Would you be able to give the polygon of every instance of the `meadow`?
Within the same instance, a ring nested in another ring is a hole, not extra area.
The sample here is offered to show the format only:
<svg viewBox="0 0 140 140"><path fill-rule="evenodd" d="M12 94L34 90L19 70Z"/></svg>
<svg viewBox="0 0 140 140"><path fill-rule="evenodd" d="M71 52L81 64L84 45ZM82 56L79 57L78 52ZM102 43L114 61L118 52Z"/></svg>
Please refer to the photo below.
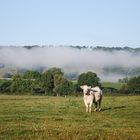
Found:
<svg viewBox="0 0 140 140"><path fill-rule="evenodd" d="M111 82L103 82L101 83L102 87L106 88L104 87L109 87L119 90L122 86L122 85L126 84L125 83Z"/></svg>
<svg viewBox="0 0 140 140"><path fill-rule="evenodd" d="M24 96L4 95L0 95L0 140L140 140L140 96L104 96L102 104L102 111L98 112L86 113L85 108L82 97L66 97L40 96Z"/></svg>

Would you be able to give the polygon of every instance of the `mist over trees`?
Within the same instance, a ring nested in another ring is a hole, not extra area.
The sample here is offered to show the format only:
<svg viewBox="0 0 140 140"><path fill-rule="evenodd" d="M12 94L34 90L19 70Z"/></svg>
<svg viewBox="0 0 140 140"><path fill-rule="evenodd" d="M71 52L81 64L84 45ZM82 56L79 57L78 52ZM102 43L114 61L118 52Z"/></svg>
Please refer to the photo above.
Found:
<svg viewBox="0 0 140 140"><path fill-rule="evenodd" d="M45 46L34 45L32 46L0 46L0 77L9 78L18 72L21 74L28 70L33 70L37 71L41 73L47 70L48 68L57 67L61 68L65 73L70 80L75 79L77 80L78 75L82 73L90 71L93 71L99 75L101 81L104 81L117 82L120 78L136 76L140 75L140 48L120 47L113 47L95 46L97 47L89 46L55 46L51 45Z"/></svg>

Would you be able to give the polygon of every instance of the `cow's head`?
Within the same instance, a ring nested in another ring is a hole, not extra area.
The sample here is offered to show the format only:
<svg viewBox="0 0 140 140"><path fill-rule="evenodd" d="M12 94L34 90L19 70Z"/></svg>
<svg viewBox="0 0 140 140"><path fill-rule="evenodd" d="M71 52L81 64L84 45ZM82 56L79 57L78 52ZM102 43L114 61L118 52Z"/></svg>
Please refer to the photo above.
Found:
<svg viewBox="0 0 140 140"><path fill-rule="evenodd" d="M90 89L91 89L91 86L84 85L80 86L80 87L83 91L84 94L88 94Z"/></svg>

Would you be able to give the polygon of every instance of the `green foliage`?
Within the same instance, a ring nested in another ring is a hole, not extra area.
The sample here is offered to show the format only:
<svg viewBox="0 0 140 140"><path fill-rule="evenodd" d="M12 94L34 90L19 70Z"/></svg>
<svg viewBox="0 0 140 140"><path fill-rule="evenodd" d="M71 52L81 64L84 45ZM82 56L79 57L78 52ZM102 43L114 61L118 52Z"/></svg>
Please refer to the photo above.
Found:
<svg viewBox="0 0 140 140"><path fill-rule="evenodd" d="M35 95L44 95L45 94L45 90L43 89L42 84L41 77L32 82L33 83L32 86L32 94Z"/></svg>
<svg viewBox="0 0 140 140"><path fill-rule="evenodd" d="M69 82L70 84L70 89L68 90L70 90L72 95L74 95L78 96L79 94L80 91L81 93L80 85L79 87L78 83L73 82Z"/></svg>
<svg viewBox="0 0 140 140"><path fill-rule="evenodd" d="M120 93L128 94L128 85L127 84L123 84L119 91L120 91Z"/></svg>
<svg viewBox="0 0 140 140"><path fill-rule="evenodd" d="M31 93L32 92L33 84L33 80L27 79L22 79L22 76L20 74L16 74L11 78L13 78L10 88L12 93L16 94Z"/></svg>
<svg viewBox="0 0 140 140"><path fill-rule="evenodd" d="M79 75L78 79L78 83L79 85L83 85L96 86L101 86L101 84L99 82L100 80L96 73L90 72L86 72L88 73L83 73Z"/></svg>
<svg viewBox="0 0 140 140"><path fill-rule="evenodd" d="M0 90L3 94L4 93L10 92L10 87L12 82L10 81L2 80L4 81L0 82Z"/></svg>
<svg viewBox="0 0 140 140"><path fill-rule="evenodd" d="M55 68L51 68L47 70L48 73L52 73L54 75L64 75L64 74L60 68L59 68L53 67Z"/></svg>
<svg viewBox="0 0 140 140"><path fill-rule="evenodd" d="M116 82L104 82L103 81L102 86L103 93L112 93L110 94L114 93L112 94L117 93L124 93L122 94L126 93L126 85L128 84L119 82L118 83Z"/></svg>
<svg viewBox="0 0 140 140"><path fill-rule="evenodd" d="M54 92L58 95L57 96L61 95L59 96L66 95L67 95L71 92L70 87L70 82L66 79L65 78L60 76L62 78L59 79L59 83L55 84Z"/></svg>
<svg viewBox="0 0 140 140"><path fill-rule="evenodd" d="M15 74L15 76L14 74L12 78L13 80L11 86L11 92L21 92L21 84L22 80L21 79L21 75L17 74ZM22 87L23 87L23 86L22 85Z"/></svg>
<svg viewBox="0 0 140 140"><path fill-rule="evenodd" d="M130 78L127 84L128 86L128 92L131 93L139 93L140 95L140 76L136 77L134 77Z"/></svg>
<svg viewBox="0 0 140 140"><path fill-rule="evenodd" d="M97 73L90 72L84 73L79 76L79 83L75 83L68 80L64 75L64 74L60 68L52 68L45 71L45 72L41 74L38 72L29 70L24 73L23 76L18 73L12 76L11 84L5 83L4 83L0 89L0 91L4 92L5 91L11 91L12 94L22 94L45 95L52 95L63 96L72 94L74 95L78 95L77 93L80 91L79 86L79 85L86 84L94 86L100 86L99 79L96 74Z"/></svg>
<svg viewBox="0 0 140 140"><path fill-rule="evenodd" d="M138 77L125 78L121 80L122 83L122 81L126 84L122 84L124 85L120 88L120 92L128 94L140 94L140 76L136 76Z"/></svg>
<svg viewBox="0 0 140 140"><path fill-rule="evenodd" d="M54 87L54 78L52 73L47 71L46 72L42 74L40 80L39 78L39 82L42 88L44 89L45 93L46 94L50 92L52 92L52 91Z"/></svg>
<svg viewBox="0 0 140 140"><path fill-rule="evenodd" d="M25 79L36 79L40 77L40 73L36 71L27 70L24 74L23 77Z"/></svg>
<svg viewBox="0 0 140 140"><path fill-rule="evenodd" d="M55 69L57 68L53 69L54 77L54 88L53 90L55 94L56 95L58 96L61 95L59 96L66 95L69 93L69 85L70 87L69 81L64 77L64 73L60 70L62 69L57 69L59 68Z"/></svg>

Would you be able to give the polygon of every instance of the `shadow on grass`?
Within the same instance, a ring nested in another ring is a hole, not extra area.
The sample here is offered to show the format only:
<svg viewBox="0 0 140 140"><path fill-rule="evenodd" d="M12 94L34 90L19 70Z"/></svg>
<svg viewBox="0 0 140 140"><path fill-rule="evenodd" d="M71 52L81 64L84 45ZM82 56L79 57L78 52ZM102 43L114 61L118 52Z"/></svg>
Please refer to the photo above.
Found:
<svg viewBox="0 0 140 140"><path fill-rule="evenodd" d="M126 108L126 106L119 106L115 107L111 107L102 109L102 111L111 110L119 109Z"/></svg>

